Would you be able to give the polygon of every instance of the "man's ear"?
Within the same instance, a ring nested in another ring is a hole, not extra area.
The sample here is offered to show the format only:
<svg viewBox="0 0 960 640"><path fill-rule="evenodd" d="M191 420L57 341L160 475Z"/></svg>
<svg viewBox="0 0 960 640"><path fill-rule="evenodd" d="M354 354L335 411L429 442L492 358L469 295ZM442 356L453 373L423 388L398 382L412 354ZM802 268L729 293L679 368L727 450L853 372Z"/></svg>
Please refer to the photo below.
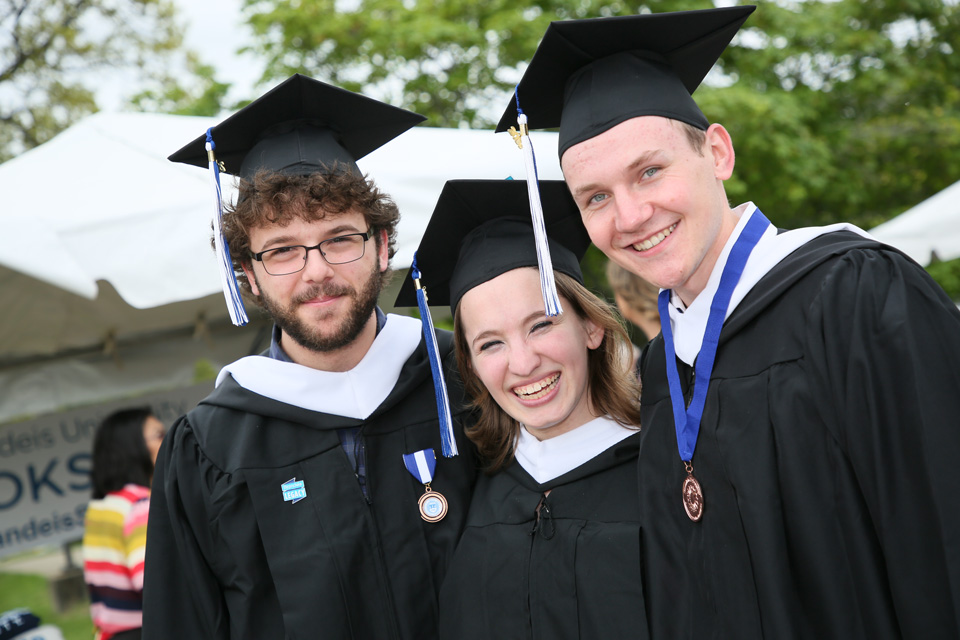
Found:
<svg viewBox="0 0 960 640"><path fill-rule="evenodd" d="M241 265L252 291L254 295L259 296L260 294L257 282L252 267L252 263L248 262L243 262Z"/></svg>
<svg viewBox="0 0 960 640"><path fill-rule="evenodd" d="M731 177L734 169L735 161L735 155L731 137L727 131L722 125L714 123L706 130L706 147L713 160L715 171L715 177L724 181Z"/></svg>
<svg viewBox="0 0 960 640"><path fill-rule="evenodd" d="M378 258L381 272L385 272L387 270L389 263L389 256L388 235L386 229L381 229L379 232L379 241L377 242L378 254Z"/></svg>

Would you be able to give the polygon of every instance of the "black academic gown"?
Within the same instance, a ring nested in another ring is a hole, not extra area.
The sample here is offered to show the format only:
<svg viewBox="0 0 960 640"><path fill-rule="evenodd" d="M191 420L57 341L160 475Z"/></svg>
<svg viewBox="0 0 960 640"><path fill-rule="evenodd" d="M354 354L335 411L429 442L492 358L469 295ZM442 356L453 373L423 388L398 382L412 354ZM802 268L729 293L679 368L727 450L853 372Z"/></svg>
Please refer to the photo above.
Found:
<svg viewBox="0 0 960 640"><path fill-rule="evenodd" d="M365 421L319 413L275 401L243 389L230 378L171 428L157 462L149 518L144 595L144 639L149 640L212 639L257 640L322 638L419 640L437 637L437 594L463 524L475 478L475 459L469 444L462 437L462 390L449 364L446 372L460 456L442 458L436 403L427 353L423 342L404 365L397 384L382 405ZM450 512L437 524L422 520L417 506L425 487L406 470L401 455L432 447L438 456L433 487L447 498ZM361 426L366 459L366 500L340 442L336 429ZM281 485L294 478L303 481L307 496L298 502L284 501ZM441 352L450 356L451 336L440 331Z"/></svg>
<svg viewBox="0 0 960 640"><path fill-rule="evenodd" d="M536 640L646 638L645 630L636 485L639 434L634 434L575 469L541 486L515 460L499 473L478 480L464 533L441 591L440 627L442 640Z"/></svg>
<svg viewBox="0 0 960 640"><path fill-rule="evenodd" d="M690 522L680 502L685 471L679 457L666 377L662 335L649 345L642 358L642 443L639 464L648 614L652 639L823 639L958 638L960 627L960 312L920 267L897 252L847 232L824 234L791 254L756 284L724 324L693 462L704 496L703 519ZM690 398L690 368L679 362L685 394Z"/></svg>

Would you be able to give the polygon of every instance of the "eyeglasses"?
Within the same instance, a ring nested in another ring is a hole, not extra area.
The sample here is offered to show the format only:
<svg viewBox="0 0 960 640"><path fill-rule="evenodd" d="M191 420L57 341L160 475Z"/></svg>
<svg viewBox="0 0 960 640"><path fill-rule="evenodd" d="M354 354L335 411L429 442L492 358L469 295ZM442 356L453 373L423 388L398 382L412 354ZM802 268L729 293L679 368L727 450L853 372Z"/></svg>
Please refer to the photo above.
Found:
<svg viewBox="0 0 960 640"><path fill-rule="evenodd" d="M304 268L309 251L316 249L328 264L344 264L358 260L363 257L365 250L365 243L370 237L370 233L353 233L334 237L323 241L313 246L295 245L275 248L251 254L253 259L261 262L266 272L270 275L276 276L287 275L299 272Z"/></svg>

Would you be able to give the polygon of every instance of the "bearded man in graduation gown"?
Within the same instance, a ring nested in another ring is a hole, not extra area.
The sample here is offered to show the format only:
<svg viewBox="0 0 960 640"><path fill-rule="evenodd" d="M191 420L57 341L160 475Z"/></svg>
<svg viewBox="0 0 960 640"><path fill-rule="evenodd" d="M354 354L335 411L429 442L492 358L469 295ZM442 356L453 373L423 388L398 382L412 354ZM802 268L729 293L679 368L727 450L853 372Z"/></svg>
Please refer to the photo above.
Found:
<svg viewBox="0 0 960 640"><path fill-rule="evenodd" d="M226 172L241 176L237 205L226 205L222 220L224 245L243 286L276 321L269 351L225 366L211 395L172 426L157 462L148 531L144 596L144 638L151 639L383 638L412 640L437 636L437 594L465 518L474 478L474 457L462 436L463 403L449 334L441 333L429 349L419 319L383 314L376 303L394 248L399 213L395 204L358 170L355 160L421 121L422 117L296 74L170 157L175 161L207 166L206 142ZM450 422L442 421L432 365L446 375ZM431 491L430 513L421 512L417 501Z"/></svg>
<svg viewBox="0 0 960 640"><path fill-rule="evenodd" d="M690 96L754 7L742 7L552 23L516 92L530 128L560 126L559 149L563 173L593 242L612 260L660 287L661 334L642 353L642 438L639 462L644 590L651 638L792 639L957 638L960 634L960 475L955 471L960 448L960 312L916 262L849 225L787 231L775 228L776 203L729 205L723 186L734 170L734 146L727 130L707 120ZM510 107L498 129L517 121L516 108Z"/></svg>

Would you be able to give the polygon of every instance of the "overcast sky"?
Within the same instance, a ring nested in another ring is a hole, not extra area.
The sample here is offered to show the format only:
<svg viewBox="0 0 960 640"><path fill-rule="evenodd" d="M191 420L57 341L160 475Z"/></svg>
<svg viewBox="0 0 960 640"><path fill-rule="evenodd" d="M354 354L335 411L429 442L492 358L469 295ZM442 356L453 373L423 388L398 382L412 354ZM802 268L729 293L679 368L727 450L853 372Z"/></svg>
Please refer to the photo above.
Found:
<svg viewBox="0 0 960 640"><path fill-rule="evenodd" d="M233 84L227 102L254 97L254 84L261 74L263 68L254 57L237 55L235 50L251 41L241 16L241 0L173 0L178 8L179 22L186 25L185 45L199 53L203 62L211 65L217 70L216 79ZM124 99L130 92L129 84L136 71L127 69L121 73L97 77L99 103L104 111L122 111L126 108Z"/></svg>
<svg viewBox="0 0 960 640"><path fill-rule="evenodd" d="M203 61L215 67L218 79L235 84L231 99L252 97L252 87L262 70L254 58L235 55L236 49L250 42L247 28L243 23L240 9L242 0L175 0L183 21L187 21L186 45L201 54Z"/></svg>

